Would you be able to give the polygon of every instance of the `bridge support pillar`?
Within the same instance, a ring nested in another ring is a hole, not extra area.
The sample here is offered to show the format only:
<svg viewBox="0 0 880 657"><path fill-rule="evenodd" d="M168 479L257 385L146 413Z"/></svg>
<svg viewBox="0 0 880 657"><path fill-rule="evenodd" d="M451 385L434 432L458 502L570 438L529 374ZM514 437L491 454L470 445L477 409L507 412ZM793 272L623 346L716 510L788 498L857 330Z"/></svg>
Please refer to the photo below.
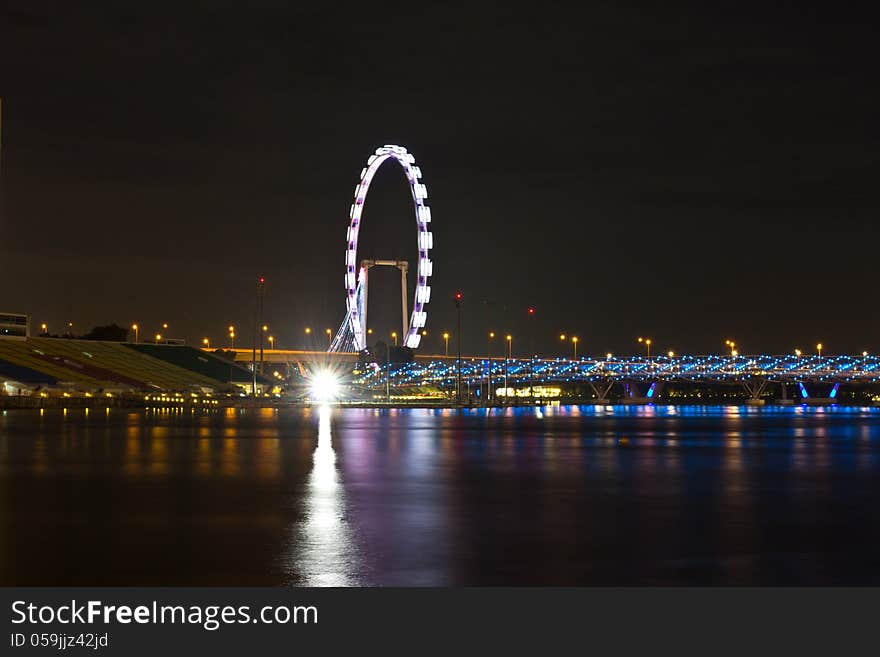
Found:
<svg viewBox="0 0 880 657"><path fill-rule="evenodd" d="M636 382L628 382L624 383L624 396L622 400L622 404L635 405L645 405L654 403L659 395L662 388L662 382L655 381L650 383L644 395Z"/></svg>
<svg viewBox="0 0 880 657"><path fill-rule="evenodd" d="M789 397L788 392L788 385L785 381L780 382L781 394L779 400L777 400L777 404L782 405L794 405L794 400Z"/></svg>
<svg viewBox="0 0 880 657"><path fill-rule="evenodd" d="M828 397L817 397L811 396L803 382L797 382L798 389L801 396L801 403L808 405L828 405L837 404L837 396L840 389L840 383L835 383L829 392Z"/></svg>
<svg viewBox="0 0 880 657"><path fill-rule="evenodd" d="M755 380L746 380L742 381L742 385L749 394L749 399L745 400L747 405L760 406L765 404L765 400L761 396L768 384L768 379L757 379Z"/></svg>
<svg viewBox="0 0 880 657"><path fill-rule="evenodd" d="M600 404L609 404L608 395L615 382L614 381L608 382L602 382L597 385L592 381L588 382L596 397L595 403Z"/></svg>

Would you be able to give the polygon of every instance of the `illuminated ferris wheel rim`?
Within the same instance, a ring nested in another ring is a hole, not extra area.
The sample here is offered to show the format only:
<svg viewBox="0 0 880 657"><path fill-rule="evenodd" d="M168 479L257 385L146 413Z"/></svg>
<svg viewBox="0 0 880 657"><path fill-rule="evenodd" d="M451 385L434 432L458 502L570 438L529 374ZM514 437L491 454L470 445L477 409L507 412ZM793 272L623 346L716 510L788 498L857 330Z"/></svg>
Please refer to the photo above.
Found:
<svg viewBox="0 0 880 657"><path fill-rule="evenodd" d="M432 274L432 262L428 256L433 245L433 237L427 226L431 221L430 209L427 205L427 187L420 181L422 177L420 168L415 164L415 158L404 147L395 145L384 145L368 158L366 167L362 169L359 182L355 189L347 237L345 286L347 298L347 307L350 315L355 347L359 351L366 348L366 335L358 307L357 296L358 272L357 247L362 211L369 187L376 172L385 161L393 159L402 167L408 182L413 200L417 227L417 239L419 255L415 298L407 332L402 344L413 349L418 348L421 337L419 329L426 325L426 306L430 299L430 288L428 280Z"/></svg>

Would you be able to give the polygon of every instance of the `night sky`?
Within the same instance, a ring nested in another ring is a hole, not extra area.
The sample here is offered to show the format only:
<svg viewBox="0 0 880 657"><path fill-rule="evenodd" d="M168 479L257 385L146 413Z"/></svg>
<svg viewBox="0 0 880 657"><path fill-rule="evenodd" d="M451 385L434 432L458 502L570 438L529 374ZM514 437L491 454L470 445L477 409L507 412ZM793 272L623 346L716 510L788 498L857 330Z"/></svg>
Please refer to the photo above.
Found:
<svg viewBox="0 0 880 657"><path fill-rule="evenodd" d="M878 193L878 91L874 28L866 16L768 3L581 3L576 14L555 3L467 5L378 2L347 7L334 3L209 3L205 5L120 3L84 11L79 3L13 2L0 7L0 95L3 101L0 311L25 311L57 332L71 320L79 333L97 324L138 322L146 336L168 321L168 336L225 343L226 326L251 324L256 276L268 278L265 314L280 347L303 346L303 327L336 329L344 316L343 255L351 196L366 158L383 143L403 144L415 155L428 187L435 243L427 351L442 351L441 332L454 329L453 293L465 293L464 351L485 351L485 331L513 332L515 353L527 345L526 308L534 305L536 347L560 354L559 331L580 336L582 353L635 353L637 335L652 336L658 352L717 353L733 337L743 352L809 350L822 340L828 353L880 351ZM399 169L389 162L379 173L367 199L359 257L416 259L415 232L409 193ZM370 286L370 326L385 336L399 325L398 279L392 271L376 271Z"/></svg>

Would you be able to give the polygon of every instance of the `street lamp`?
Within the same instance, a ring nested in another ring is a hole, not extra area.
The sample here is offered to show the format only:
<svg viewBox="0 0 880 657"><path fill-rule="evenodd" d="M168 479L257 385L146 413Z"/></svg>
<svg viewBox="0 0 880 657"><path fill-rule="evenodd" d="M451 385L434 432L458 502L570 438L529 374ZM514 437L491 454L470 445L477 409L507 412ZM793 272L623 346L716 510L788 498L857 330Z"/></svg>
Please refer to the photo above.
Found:
<svg viewBox="0 0 880 657"><path fill-rule="evenodd" d="M495 331L489 331L487 337L487 359L488 363L487 376L487 385L486 402L489 403L491 396L492 371L491 348L491 342L495 337Z"/></svg>
<svg viewBox="0 0 880 657"><path fill-rule="evenodd" d="M667 354L670 359L674 357L675 355L674 351L671 350L667 352L669 353Z"/></svg>
<svg viewBox="0 0 880 657"><path fill-rule="evenodd" d="M162 338L161 334L157 333L155 336L156 345L157 344L159 344Z"/></svg>
<svg viewBox="0 0 880 657"><path fill-rule="evenodd" d="M235 348L235 334L234 330L229 331L230 343L230 348L233 349Z"/></svg>
<svg viewBox="0 0 880 657"><path fill-rule="evenodd" d="M135 344L137 344L139 340L139 327L137 323L133 323L131 327L131 330L133 330L135 335Z"/></svg>
<svg viewBox="0 0 880 657"><path fill-rule="evenodd" d="M203 338L202 342L205 348L209 348L210 347L210 343L209 338L205 337L206 338Z"/></svg>
<svg viewBox="0 0 880 657"><path fill-rule="evenodd" d="M448 332L444 332L443 334L443 338L445 343L445 357L448 357L448 344L449 338L450 336Z"/></svg>
<svg viewBox="0 0 880 657"><path fill-rule="evenodd" d="M274 350L274 342L275 338L271 335L267 338L270 345L270 349L273 350Z"/></svg>
<svg viewBox="0 0 880 657"><path fill-rule="evenodd" d="M577 336L572 336L571 340L572 342L573 348L574 360L577 360L577 351L579 339Z"/></svg>
<svg viewBox="0 0 880 657"><path fill-rule="evenodd" d="M398 335L396 331L393 331L391 334L392 339L393 337L394 342L394 346L397 346L398 344Z"/></svg>
<svg viewBox="0 0 880 657"><path fill-rule="evenodd" d="M650 356L652 340L650 338L646 338L638 337L638 343L642 343L646 346L647 350L647 357L649 361L651 357L651 354Z"/></svg>
<svg viewBox="0 0 880 657"><path fill-rule="evenodd" d="M41 326L41 333L43 334L47 334L48 332L48 328L46 323L42 323Z"/></svg>
<svg viewBox="0 0 880 657"><path fill-rule="evenodd" d="M456 401L461 404L461 340L462 336L461 309L462 300L463 296L461 292L456 292L454 299L457 315L457 342L456 381Z"/></svg>
<svg viewBox="0 0 880 657"><path fill-rule="evenodd" d="M507 356L505 360L505 378L504 380L505 394L509 393L508 382L508 374L509 362L512 357L512 334L506 335L507 351Z"/></svg>
<svg viewBox="0 0 880 657"><path fill-rule="evenodd" d="M818 355L821 359L822 354L823 344L822 343L818 343L816 346L818 353Z"/></svg>
<svg viewBox="0 0 880 657"><path fill-rule="evenodd" d="M330 328L326 328L325 331L326 336L327 334L328 339L328 343L332 341L332 331Z"/></svg>
<svg viewBox="0 0 880 657"><path fill-rule="evenodd" d="M796 348L794 351L795 355L799 358L801 356L802 352L800 349Z"/></svg>
<svg viewBox="0 0 880 657"><path fill-rule="evenodd" d="M731 356L737 355L734 353L736 344L733 340L726 340L724 345L727 345L731 351Z"/></svg>

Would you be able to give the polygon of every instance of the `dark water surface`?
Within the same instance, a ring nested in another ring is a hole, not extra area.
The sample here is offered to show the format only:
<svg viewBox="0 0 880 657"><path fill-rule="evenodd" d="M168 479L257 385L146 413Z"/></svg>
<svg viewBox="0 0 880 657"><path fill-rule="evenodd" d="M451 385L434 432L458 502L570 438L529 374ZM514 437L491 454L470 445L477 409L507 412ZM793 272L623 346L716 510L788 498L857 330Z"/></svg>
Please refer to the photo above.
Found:
<svg viewBox="0 0 880 657"><path fill-rule="evenodd" d="M117 410L5 411L0 418L0 584L11 585L347 585L802 584L880 584L880 408L614 407L573 406L515 410L230 409L203 413Z"/></svg>

